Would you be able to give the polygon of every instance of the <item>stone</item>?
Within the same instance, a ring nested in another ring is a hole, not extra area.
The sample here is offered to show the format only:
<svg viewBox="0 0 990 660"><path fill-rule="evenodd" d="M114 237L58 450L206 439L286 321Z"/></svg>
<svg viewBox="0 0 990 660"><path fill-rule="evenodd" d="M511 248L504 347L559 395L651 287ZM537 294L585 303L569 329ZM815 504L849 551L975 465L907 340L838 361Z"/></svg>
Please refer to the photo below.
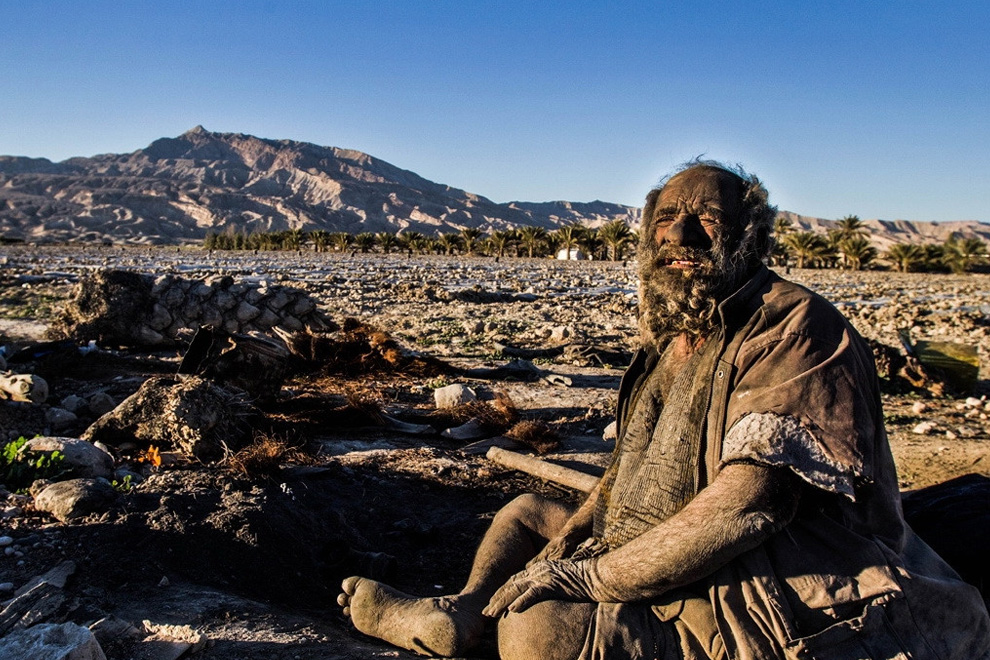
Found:
<svg viewBox="0 0 990 660"><path fill-rule="evenodd" d="M86 400L80 396L72 394L62 399L61 404L61 408L78 415L81 412L85 412L85 410L88 406Z"/></svg>
<svg viewBox="0 0 990 660"><path fill-rule="evenodd" d="M38 437L27 441L22 451L29 452L50 453L57 450L64 455L63 464L70 466L76 476L90 478L109 477L113 472L114 459L108 453L98 448L91 443L80 439L60 437Z"/></svg>
<svg viewBox="0 0 990 660"><path fill-rule="evenodd" d="M204 462L217 460L247 444L251 439L250 417L257 412L241 391L222 387L206 379L190 375L151 377L132 395L123 401L115 410L99 419L83 433L82 439L118 447L127 442L138 442L140 446L154 445L162 449L179 450Z"/></svg>
<svg viewBox="0 0 990 660"><path fill-rule="evenodd" d="M573 336L573 333L568 326L554 326L550 332L550 340L556 342L562 342Z"/></svg>
<svg viewBox="0 0 990 660"><path fill-rule="evenodd" d="M138 341L143 345L153 346L166 343L165 336L147 325L141 325L138 331Z"/></svg>
<svg viewBox="0 0 990 660"><path fill-rule="evenodd" d="M92 632L83 626L69 622L61 624L46 623L35 625L29 628L14 630L0 640L0 658L40 660L106 660L106 656Z"/></svg>
<svg viewBox="0 0 990 660"><path fill-rule="evenodd" d="M161 331L168 327L173 321L172 316L164 306L156 302L153 306L151 315L147 318L147 323L149 327L156 331Z"/></svg>
<svg viewBox="0 0 990 660"><path fill-rule="evenodd" d="M316 309L316 303L309 296L302 296L291 306L290 310L293 315L300 316L308 315Z"/></svg>
<svg viewBox="0 0 990 660"><path fill-rule="evenodd" d="M917 424L911 431L916 434L923 435L927 434L933 431L936 426L933 422L927 421Z"/></svg>
<svg viewBox="0 0 990 660"><path fill-rule="evenodd" d="M46 422L52 431L56 432L65 430L78 422L78 417L72 412L63 408L57 407L53 407L46 411L45 416Z"/></svg>
<svg viewBox="0 0 990 660"><path fill-rule="evenodd" d="M242 302L236 309L235 314L237 321L242 324L248 323L258 317L261 313L260 309L246 302Z"/></svg>
<svg viewBox="0 0 990 660"><path fill-rule="evenodd" d="M117 405L113 398L104 392L97 392L90 396L88 400L88 406L91 413L97 417L112 411Z"/></svg>
<svg viewBox="0 0 990 660"><path fill-rule="evenodd" d="M912 406L912 413L916 415L920 415L924 413L928 410L929 406L925 402L921 401L916 401Z"/></svg>
<svg viewBox="0 0 990 660"><path fill-rule="evenodd" d="M475 335L482 334L485 330L485 325L483 321L477 320L466 320L463 324L463 328L466 333L470 335Z"/></svg>
<svg viewBox="0 0 990 660"><path fill-rule="evenodd" d="M603 435L603 440L608 441L617 439L617 422L613 421L604 428Z"/></svg>
<svg viewBox="0 0 990 660"><path fill-rule="evenodd" d="M91 513L106 511L117 495L108 481L101 479L72 479L51 484L44 488L35 498L36 509L50 514L62 522L67 522L87 515Z"/></svg>
<svg viewBox="0 0 990 660"><path fill-rule="evenodd" d="M477 396L474 390L462 384L451 384L434 390L434 397L437 408L441 409L459 406L476 400Z"/></svg>
<svg viewBox="0 0 990 660"><path fill-rule="evenodd" d="M14 401L39 404L44 403L47 399L49 391L47 382L42 378L33 374L16 374L8 375L0 374L0 399L8 398Z"/></svg>
<svg viewBox="0 0 990 660"><path fill-rule="evenodd" d="M12 537L8 536L0 536L0 547L6 547L12 545L14 541Z"/></svg>

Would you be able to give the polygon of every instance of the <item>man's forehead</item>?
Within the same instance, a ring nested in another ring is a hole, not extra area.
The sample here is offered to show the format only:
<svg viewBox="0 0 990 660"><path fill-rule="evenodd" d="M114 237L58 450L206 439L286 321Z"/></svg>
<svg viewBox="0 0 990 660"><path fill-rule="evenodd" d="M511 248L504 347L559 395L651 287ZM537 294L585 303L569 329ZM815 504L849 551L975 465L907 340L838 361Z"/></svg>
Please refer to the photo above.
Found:
<svg viewBox="0 0 990 660"><path fill-rule="evenodd" d="M697 166L675 174L663 187L660 193L660 204L681 201L688 201L714 204L726 210L726 205L736 210L742 199L744 182L735 174L722 169L708 166Z"/></svg>

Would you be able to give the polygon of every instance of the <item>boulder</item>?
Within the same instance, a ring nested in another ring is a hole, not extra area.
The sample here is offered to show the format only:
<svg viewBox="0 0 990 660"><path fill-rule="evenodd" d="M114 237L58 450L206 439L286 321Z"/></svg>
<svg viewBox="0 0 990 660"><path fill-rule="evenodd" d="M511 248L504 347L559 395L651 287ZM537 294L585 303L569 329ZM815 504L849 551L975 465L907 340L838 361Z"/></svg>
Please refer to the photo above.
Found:
<svg viewBox="0 0 990 660"><path fill-rule="evenodd" d="M109 477L113 474L114 460L108 453L86 441L74 438L56 437L38 437L27 441L22 451L50 453L56 451L62 452L64 459L64 465L71 467L77 476L87 478Z"/></svg>
<svg viewBox="0 0 990 660"><path fill-rule="evenodd" d="M37 624L29 628L12 631L0 640L0 658L20 658L34 660L106 660L106 656L92 632L85 627L73 623L53 624Z"/></svg>
<svg viewBox="0 0 990 660"><path fill-rule="evenodd" d="M46 411L45 416L46 422L52 431L56 432L63 431L71 427L78 422L78 418L76 414L63 408L57 407L53 407Z"/></svg>
<svg viewBox="0 0 990 660"><path fill-rule="evenodd" d="M67 522L95 512L104 512L116 498L116 494L109 482L103 479L84 479L80 478L51 484L42 489L35 498L35 508L40 511L47 512L62 522Z"/></svg>
<svg viewBox="0 0 990 660"><path fill-rule="evenodd" d="M235 451L249 442L251 438L249 419L256 411L241 391L225 388L197 376L152 377L114 410L100 418L83 433L82 439L114 447L127 443L177 450L205 462L221 459L230 451Z"/></svg>

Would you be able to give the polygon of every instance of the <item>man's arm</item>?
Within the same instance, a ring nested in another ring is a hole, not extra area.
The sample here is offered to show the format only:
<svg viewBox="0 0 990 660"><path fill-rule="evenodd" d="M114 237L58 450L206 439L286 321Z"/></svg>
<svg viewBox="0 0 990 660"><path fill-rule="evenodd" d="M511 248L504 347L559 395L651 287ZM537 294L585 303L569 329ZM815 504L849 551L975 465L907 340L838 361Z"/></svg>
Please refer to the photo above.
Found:
<svg viewBox="0 0 990 660"><path fill-rule="evenodd" d="M551 599L599 602L632 602L656 597L673 588L693 582L711 574L736 556L757 546L789 522L797 510L800 483L790 470L746 463L734 463L725 467L715 480L678 513L620 548L595 558L579 561L543 561L514 576L494 595L485 611L486 616L497 616L507 610L518 612L539 601Z"/></svg>

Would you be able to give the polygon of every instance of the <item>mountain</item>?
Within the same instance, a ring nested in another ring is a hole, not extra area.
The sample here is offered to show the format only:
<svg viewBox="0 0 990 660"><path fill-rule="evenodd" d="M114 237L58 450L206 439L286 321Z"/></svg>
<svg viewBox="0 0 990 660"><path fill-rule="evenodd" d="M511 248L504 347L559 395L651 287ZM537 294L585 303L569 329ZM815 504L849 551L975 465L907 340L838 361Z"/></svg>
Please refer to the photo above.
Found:
<svg viewBox="0 0 990 660"><path fill-rule="evenodd" d="M863 220L864 228L873 245L883 252L895 243L942 243L954 234L960 238L977 238L985 242L990 242L990 223L971 221L930 222L899 220L890 221L875 219ZM785 211L780 211L777 216L782 216L789 220L796 231L808 231L824 234L836 226L836 221L800 215Z"/></svg>
<svg viewBox="0 0 990 660"><path fill-rule="evenodd" d="M575 221L594 227L618 218L632 225L639 222L640 209L606 202L496 203L484 197L431 181L361 152L286 140L268 140L242 134L212 133L199 126L175 138L163 138L131 154L109 154L54 163L46 159L0 156L0 234L35 241L76 240L107 240L146 243L200 242L207 232L301 229L358 232L413 230L429 234L439 231L455 232L470 227L490 231L535 224L549 230Z"/></svg>
<svg viewBox="0 0 990 660"><path fill-rule="evenodd" d="M242 134L210 132L199 126L175 138L163 138L131 154L107 154L56 162L41 158L0 156L0 235L35 242L76 240L142 243L197 243L210 231L330 230L354 233L386 231L453 232L470 227L487 231L533 225L550 229L577 222L594 228L616 219L638 226L641 209L600 201L584 203L562 201L497 203L482 196L431 181L362 152L287 140L269 140ZM953 232L990 241L990 224L975 222L945 223L867 220L865 224L875 244L883 250L894 242L942 242ZM835 222L784 212L798 230L825 232Z"/></svg>

